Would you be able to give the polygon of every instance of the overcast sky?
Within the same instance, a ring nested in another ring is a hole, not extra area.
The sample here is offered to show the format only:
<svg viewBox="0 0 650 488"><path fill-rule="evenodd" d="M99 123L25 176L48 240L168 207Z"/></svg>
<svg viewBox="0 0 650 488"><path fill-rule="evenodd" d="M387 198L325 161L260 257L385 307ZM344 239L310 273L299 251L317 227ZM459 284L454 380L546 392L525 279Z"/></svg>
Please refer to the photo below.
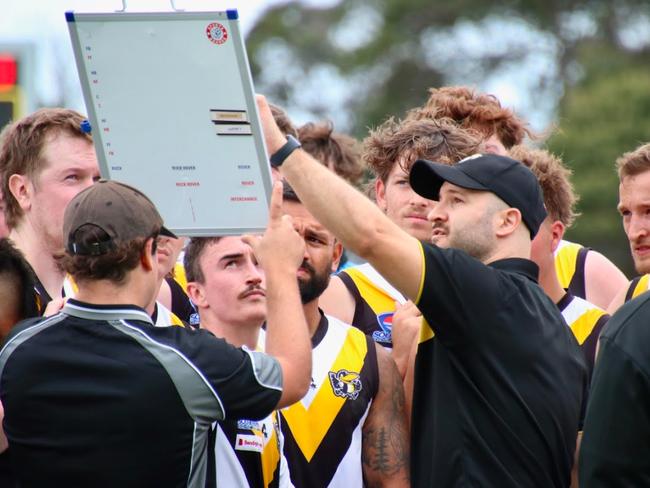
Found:
<svg viewBox="0 0 650 488"><path fill-rule="evenodd" d="M122 8L122 0L0 0L1 9L0 20L0 50L8 45L16 43L34 45L35 62L32 75L35 80L35 94L42 104L48 105L59 102L62 89L66 91L65 98L67 105L81 111L85 111L65 18L65 11L88 12L111 12ZM214 11L237 8L240 14L240 20L244 33L248 32L267 7L287 0L175 0L176 8L192 11ZM171 11L171 5L169 0L126 0L127 11Z"/></svg>
<svg viewBox="0 0 650 488"><path fill-rule="evenodd" d="M122 0L0 0L2 11L0 18L0 51L12 42L33 45L34 61L30 78L35 80L34 97L42 105L62 104L86 113L64 14L70 10L78 12L111 12L122 8ZM534 109L526 106L526 98L522 98L522 87L531 81L530 69L520 69L507 70L479 83L479 88L495 94L506 105L522 111L539 130L549 121L552 111L552 104L544 110L540 110L539 101ZM222 10L237 8L240 14L240 21L245 35L269 7L289 0L175 0L176 8L192 11ZM127 11L171 11L171 5L169 0L126 0ZM301 114L300 107L286 107L299 124L310 118L310 113ZM342 0L300 0L304 3L325 8ZM455 33L465 41L473 37L467 34L467 23L460 22L454 29L460 31ZM470 42L468 49L477 49ZM26 107L29 111L35 107Z"/></svg>

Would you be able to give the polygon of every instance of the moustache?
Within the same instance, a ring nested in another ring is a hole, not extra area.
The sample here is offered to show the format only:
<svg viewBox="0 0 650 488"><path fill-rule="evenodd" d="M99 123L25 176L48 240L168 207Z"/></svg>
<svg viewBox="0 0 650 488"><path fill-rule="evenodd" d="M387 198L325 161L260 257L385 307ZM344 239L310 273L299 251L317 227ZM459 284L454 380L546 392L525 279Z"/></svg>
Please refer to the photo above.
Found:
<svg viewBox="0 0 650 488"><path fill-rule="evenodd" d="M307 271L310 275L314 275L315 274L315 270L312 265L311 265L305 260L303 260L300 267Z"/></svg>
<svg viewBox="0 0 650 488"><path fill-rule="evenodd" d="M238 298L242 299L254 292L260 292L265 295L265 289L259 285L257 284L253 284L255 285L249 285L243 292L239 294Z"/></svg>

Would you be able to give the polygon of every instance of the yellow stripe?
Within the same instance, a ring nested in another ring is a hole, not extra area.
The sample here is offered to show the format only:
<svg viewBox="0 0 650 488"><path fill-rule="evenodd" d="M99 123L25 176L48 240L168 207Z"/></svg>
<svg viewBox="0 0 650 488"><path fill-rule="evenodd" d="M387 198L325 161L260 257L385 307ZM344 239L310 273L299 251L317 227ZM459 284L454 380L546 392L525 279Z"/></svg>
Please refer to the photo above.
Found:
<svg viewBox="0 0 650 488"><path fill-rule="evenodd" d="M79 287L78 286L71 275L67 274L66 276L70 283L72 288L76 295L79 291Z"/></svg>
<svg viewBox="0 0 650 488"><path fill-rule="evenodd" d="M424 342L433 338L435 334L431 327L425 319L423 317L421 326L420 331L419 343L420 343Z"/></svg>
<svg viewBox="0 0 650 488"><path fill-rule="evenodd" d="M170 317L171 325L176 326L184 327L184 323L182 321L177 315L172 312L170 312Z"/></svg>
<svg viewBox="0 0 650 488"><path fill-rule="evenodd" d="M282 413L300 449L309 463L345 402L345 398L334 395L329 378L325 378L309 408L305 408L301 401L283 410ZM367 344L365 335L357 329L350 328L338 356L329 370L336 372L343 369L353 372L360 373L367 353Z"/></svg>
<svg viewBox="0 0 650 488"><path fill-rule="evenodd" d="M650 275L646 274L641 277L636 286L631 297L634 298L647 291L648 291L648 285L649 277Z"/></svg>
<svg viewBox="0 0 650 488"><path fill-rule="evenodd" d="M578 253L582 246L575 243L566 243L557 253L555 257L555 267L557 276L562 288L568 288L572 278L576 271L577 258Z"/></svg>
<svg viewBox="0 0 650 488"><path fill-rule="evenodd" d="M272 483L274 473L277 469L279 473L280 456L278 444L278 440L276 431L277 419L277 410L272 413L272 422L273 424L272 433L270 438L265 446L261 456L262 470L264 486L267 487Z"/></svg>
<svg viewBox="0 0 650 488"><path fill-rule="evenodd" d="M356 268L350 268L345 270L355 284L361 296L373 311L377 315L384 313L395 311L395 299L387 294L381 289L376 286L368 277Z"/></svg>
<svg viewBox="0 0 650 488"><path fill-rule="evenodd" d="M422 243L419 243L422 261L421 270L421 274L419 287L416 299L414 303L418 305L421 298L423 291L425 277L426 271L426 264L424 250Z"/></svg>
<svg viewBox="0 0 650 488"><path fill-rule="evenodd" d="M605 313L604 311L595 308L586 311L571 324L570 323L570 328L579 344L582 345L592 332L598 321Z"/></svg>
<svg viewBox="0 0 650 488"><path fill-rule="evenodd" d="M176 282L180 285L183 290L187 293L187 280L186 273L184 267L182 263L175 263L173 270L173 277Z"/></svg>

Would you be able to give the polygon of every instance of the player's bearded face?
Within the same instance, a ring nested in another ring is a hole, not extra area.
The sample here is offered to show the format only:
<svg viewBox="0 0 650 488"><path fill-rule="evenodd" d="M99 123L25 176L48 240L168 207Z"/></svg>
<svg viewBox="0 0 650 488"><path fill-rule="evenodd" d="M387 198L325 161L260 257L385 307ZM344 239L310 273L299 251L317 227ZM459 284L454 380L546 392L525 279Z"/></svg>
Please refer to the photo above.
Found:
<svg viewBox="0 0 650 488"><path fill-rule="evenodd" d="M332 260L325 262L323 266L317 269L304 259L300 269L303 273L300 274L298 278L299 289L302 303L305 304L317 299L325 290L329 283L332 264Z"/></svg>

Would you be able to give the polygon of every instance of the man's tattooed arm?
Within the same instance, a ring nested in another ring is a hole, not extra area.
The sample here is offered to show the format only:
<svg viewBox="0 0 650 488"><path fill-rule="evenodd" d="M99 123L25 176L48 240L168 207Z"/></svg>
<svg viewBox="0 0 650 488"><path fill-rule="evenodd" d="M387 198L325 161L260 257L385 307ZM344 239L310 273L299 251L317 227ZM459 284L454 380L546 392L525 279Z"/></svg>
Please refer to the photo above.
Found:
<svg viewBox="0 0 650 488"><path fill-rule="evenodd" d="M410 487L409 476L409 437L406 420L404 394L401 376L388 352L383 347L376 345L379 374L379 387L362 430L362 459L365 485L369 488L380 487Z"/></svg>

